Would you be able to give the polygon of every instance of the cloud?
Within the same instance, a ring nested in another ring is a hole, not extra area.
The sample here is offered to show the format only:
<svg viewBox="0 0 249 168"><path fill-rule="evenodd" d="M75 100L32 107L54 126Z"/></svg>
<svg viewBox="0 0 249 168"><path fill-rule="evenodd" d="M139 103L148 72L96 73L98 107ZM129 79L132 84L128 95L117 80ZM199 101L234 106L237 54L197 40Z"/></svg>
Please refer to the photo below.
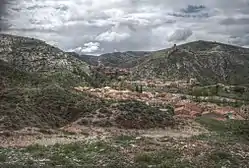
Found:
<svg viewBox="0 0 249 168"><path fill-rule="evenodd" d="M90 43L85 43L83 47L76 47L78 48L67 50L71 52L84 53L88 53L97 52L95 51L99 50L100 44L97 42L88 42Z"/></svg>
<svg viewBox="0 0 249 168"><path fill-rule="evenodd" d="M3 0L9 3L3 7L1 3L0 10L0 15L4 13L4 27L1 32L33 37L41 39L51 44L66 50L74 49L80 52L85 52L93 54L99 54L105 52L132 50L156 50L169 47L174 43L181 43L196 40L211 40L235 44L245 46L249 45L247 38L249 31L248 18L249 20L249 4L247 0L208 0L144 0L107 0L103 1L95 0L37 0L33 1L27 0L7 0ZM97 44L88 46L86 45L91 42Z"/></svg>
<svg viewBox="0 0 249 168"><path fill-rule="evenodd" d="M105 32L97 36L96 39L98 41L113 42L119 42L126 39L130 37L131 36L127 33L120 33L108 31L106 32Z"/></svg>
<svg viewBox="0 0 249 168"><path fill-rule="evenodd" d="M249 34L247 34L242 37L236 36L238 37L231 37L231 42L242 46L249 46Z"/></svg>
<svg viewBox="0 0 249 168"><path fill-rule="evenodd" d="M5 0L1 0L0 3L0 31L4 29L6 29L7 24L6 26L6 20L5 19L6 15L7 1Z"/></svg>
<svg viewBox="0 0 249 168"><path fill-rule="evenodd" d="M189 29L177 29L174 33L169 36L168 41L171 42L179 42L184 41L192 35L194 33Z"/></svg>
<svg viewBox="0 0 249 168"><path fill-rule="evenodd" d="M203 5L188 5L188 7L186 8L181 9L181 12L186 13L196 13L200 12L205 9L207 8Z"/></svg>
<svg viewBox="0 0 249 168"><path fill-rule="evenodd" d="M178 11L176 11L168 14L175 17L195 18L208 18L212 16L215 11L216 10L212 10L203 5L189 5L187 6L188 7L182 8Z"/></svg>
<svg viewBox="0 0 249 168"><path fill-rule="evenodd" d="M220 23L223 25L229 25L227 26L232 25L249 25L249 17L244 17L240 18L227 18L221 21Z"/></svg>

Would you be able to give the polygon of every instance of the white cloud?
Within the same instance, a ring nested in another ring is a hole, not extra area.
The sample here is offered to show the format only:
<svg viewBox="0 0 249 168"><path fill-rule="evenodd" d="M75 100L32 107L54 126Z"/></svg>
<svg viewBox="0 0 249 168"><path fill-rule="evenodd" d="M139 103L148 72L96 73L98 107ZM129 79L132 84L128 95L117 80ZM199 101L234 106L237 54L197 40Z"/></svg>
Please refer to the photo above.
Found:
<svg viewBox="0 0 249 168"><path fill-rule="evenodd" d="M230 41L235 44L243 45L244 46L249 45L249 40L246 39L249 33L249 23L247 22L249 17L249 3L245 0L187 0L103 0L40 0L18 0L8 5L6 20L11 27L3 32L34 37L44 40L65 50L74 48L81 52L95 53L100 52L113 52L115 48L119 51L130 50L155 50L171 46L173 41L182 43L192 40L210 40L224 42ZM85 46L89 41L93 41L99 45Z"/></svg>
<svg viewBox="0 0 249 168"><path fill-rule="evenodd" d="M74 49L70 49L69 51L71 52L74 51L72 52L83 53L90 53L95 52L99 50L100 44L97 42L88 42L90 43L85 43L83 47L78 47Z"/></svg>
<svg viewBox="0 0 249 168"><path fill-rule="evenodd" d="M106 32L105 32L97 36L96 39L98 41L113 42L119 42L126 39L130 37L131 36L127 33L120 33L108 31Z"/></svg>

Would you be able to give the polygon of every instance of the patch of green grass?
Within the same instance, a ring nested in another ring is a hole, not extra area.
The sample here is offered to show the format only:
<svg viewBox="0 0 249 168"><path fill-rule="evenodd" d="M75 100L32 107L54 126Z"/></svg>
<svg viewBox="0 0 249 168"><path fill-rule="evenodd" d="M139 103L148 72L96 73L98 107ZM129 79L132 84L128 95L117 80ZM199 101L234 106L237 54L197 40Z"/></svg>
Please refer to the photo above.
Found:
<svg viewBox="0 0 249 168"><path fill-rule="evenodd" d="M168 112L164 112L159 110L159 108L150 106L142 102L131 100L127 101L120 102L117 106L117 109L121 111L120 115L116 118L116 122L120 125L117 126L124 128L133 129L143 129L161 127L172 126L174 123L173 115Z"/></svg>
<svg viewBox="0 0 249 168"><path fill-rule="evenodd" d="M119 136L114 138L115 143L121 144L123 146L127 146L135 142L135 137L127 135L121 135Z"/></svg>
<svg viewBox="0 0 249 168"><path fill-rule="evenodd" d="M232 155L229 153L225 151L217 150L218 151L213 151L210 155L210 159L216 162L216 163L221 161L222 160L229 160L234 163L236 163L236 159L234 159Z"/></svg>
<svg viewBox="0 0 249 168"><path fill-rule="evenodd" d="M208 154L207 155L206 160L208 164L209 162L209 167L240 167L243 162L242 158L240 158L240 156L233 155L228 151L225 149L217 149Z"/></svg>
<svg viewBox="0 0 249 168"><path fill-rule="evenodd" d="M153 162L154 159L152 154L146 153L140 153L142 154L138 154L135 158L135 161L138 162L144 162L149 163Z"/></svg>
<svg viewBox="0 0 249 168"><path fill-rule="evenodd" d="M16 149L12 152L14 153L18 161L15 163L18 164L22 163L26 167L30 165L35 166L42 164L45 166L55 167L58 166L65 167L65 168L78 166L81 167L95 167L98 165L109 163L113 163L110 161L116 156L121 157L115 159L126 160L122 158L117 149L104 142L93 142L91 143L76 143L63 145L57 144L56 145L47 147L38 145L33 145L28 147L24 149Z"/></svg>
<svg viewBox="0 0 249 168"><path fill-rule="evenodd" d="M206 127L207 129L211 131L215 131L220 132L227 131L227 129L226 122L224 121L220 121L213 119L205 117L199 117L195 120L198 122L202 125Z"/></svg>
<svg viewBox="0 0 249 168"><path fill-rule="evenodd" d="M7 160L8 156L4 153L1 153L0 151L0 162L5 162Z"/></svg>
<svg viewBox="0 0 249 168"><path fill-rule="evenodd" d="M173 150L171 149L166 149L162 151L151 152L145 153L141 153L135 156L135 163L139 165L138 167L146 167L151 166L149 167L175 168L179 168L192 167L191 163L183 159L181 153Z"/></svg>
<svg viewBox="0 0 249 168"><path fill-rule="evenodd" d="M197 96L198 97L195 97L191 100L198 102L207 102L216 104L220 106L229 106L237 108L242 106L249 103L247 102L249 101L244 101L238 100L234 102L231 102L223 100L216 99L212 97L210 97L207 99L201 99L201 98Z"/></svg>
<svg viewBox="0 0 249 168"><path fill-rule="evenodd" d="M205 167L210 168L226 166L227 167L240 167L247 164L246 159L241 155L237 154L238 150L234 149L226 148L227 143L213 143L214 147L207 150L204 150L196 155L190 155L186 158L184 154L187 149L182 150L179 148L174 148L162 146L159 148L152 148L145 151L139 148L138 150L131 150L128 154L135 157L127 157L126 152L124 154L124 146L114 143L121 142L119 143L133 141L133 137L131 136L122 135L108 142L101 141L85 143L81 142L63 145L59 144L47 147L36 145L31 146L24 149L16 149L0 150L0 152L7 156L5 162L0 162L0 168L14 167L12 168L27 167L53 167L72 168L81 167L94 168L98 167L117 168L143 168L147 167L164 168L192 168ZM178 141L176 139L175 144L177 145ZM129 150L129 148L125 148L125 151ZM146 143L143 145L151 145ZM195 148L190 150L196 150Z"/></svg>
<svg viewBox="0 0 249 168"><path fill-rule="evenodd" d="M242 140L245 142L248 142L249 140L249 121L230 120L224 121L220 121L213 119L204 117L200 117L195 120L205 127L210 131L215 132L215 134L207 135L198 135L197 137L201 139L208 139L223 140L227 141Z"/></svg>
<svg viewBox="0 0 249 168"><path fill-rule="evenodd" d="M26 148L25 147L25 151L31 153L39 151L44 151L45 147L41 145L37 144L33 145L31 145Z"/></svg>

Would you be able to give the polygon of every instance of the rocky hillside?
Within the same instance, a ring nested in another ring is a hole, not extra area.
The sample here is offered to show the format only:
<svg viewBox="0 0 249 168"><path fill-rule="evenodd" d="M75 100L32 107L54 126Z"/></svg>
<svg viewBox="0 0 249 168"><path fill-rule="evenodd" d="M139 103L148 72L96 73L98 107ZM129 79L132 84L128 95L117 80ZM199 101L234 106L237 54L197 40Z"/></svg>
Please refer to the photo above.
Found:
<svg viewBox="0 0 249 168"><path fill-rule="evenodd" d="M11 129L19 129L28 126L48 128L62 126L74 120L81 111L87 112L92 107L90 103L94 103L94 108L97 100L82 94L79 95L70 88L80 85L89 85L91 77L87 75L87 64L65 53L57 48L51 46L39 40L28 38L9 35L0 35L0 112L0 130Z"/></svg>
<svg viewBox="0 0 249 168"><path fill-rule="evenodd" d="M0 131L5 130L14 130L21 129L25 127L52 128L56 128L64 125L76 120L79 115L83 115L91 112L97 105L98 100L96 98L92 98L84 94L78 94L66 87L58 81L52 79L41 75L34 73L23 72L17 69L5 62L1 61L0 62Z"/></svg>
<svg viewBox="0 0 249 168"><path fill-rule="evenodd" d="M84 62L70 55L55 47L51 46L40 40L31 38L16 36L4 34L0 34L0 60L2 60L9 63L9 64L14 66L20 70L28 72L53 72L57 71L66 70L73 72L76 68L80 68L83 72L88 72L88 65Z"/></svg>
<svg viewBox="0 0 249 168"><path fill-rule="evenodd" d="M94 66L98 65L98 60L105 66L117 67L124 68L131 68L137 65L143 60L150 54L150 52L138 51L129 51L125 52L119 52L109 53L98 56L85 55L81 55L79 58L84 61L91 65L95 65Z"/></svg>
<svg viewBox="0 0 249 168"><path fill-rule="evenodd" d="M134 68L133 74L133 78L138 79L153 79L158 78L162 80L188 80L191 78L195 78L203 84L225 83L226 84L249 84L249 49L220 43L204 41L196 41L189 43L185 44L168 49L154 52L141 64Z"/></svg>

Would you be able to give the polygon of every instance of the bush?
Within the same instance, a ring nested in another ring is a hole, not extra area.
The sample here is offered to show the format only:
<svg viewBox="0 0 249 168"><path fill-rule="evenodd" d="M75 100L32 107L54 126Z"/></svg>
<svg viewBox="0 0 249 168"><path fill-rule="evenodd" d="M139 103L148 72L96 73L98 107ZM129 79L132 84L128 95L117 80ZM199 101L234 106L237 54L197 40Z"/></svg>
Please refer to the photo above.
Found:
<svg viewBox="0 0 249 168"><path fill-rule="evenodd" d="M124 101L124 102L117 105L117 109L120 111L118 117L117 115L116 121L119 125L117 126L127 128L133 129L134 128L140 129L145 128L147 128L164 127L173 125L174 122L172 114L169 112L165 112L161 111L157 108L149 106L142 102L136 101Z"/></svg>

